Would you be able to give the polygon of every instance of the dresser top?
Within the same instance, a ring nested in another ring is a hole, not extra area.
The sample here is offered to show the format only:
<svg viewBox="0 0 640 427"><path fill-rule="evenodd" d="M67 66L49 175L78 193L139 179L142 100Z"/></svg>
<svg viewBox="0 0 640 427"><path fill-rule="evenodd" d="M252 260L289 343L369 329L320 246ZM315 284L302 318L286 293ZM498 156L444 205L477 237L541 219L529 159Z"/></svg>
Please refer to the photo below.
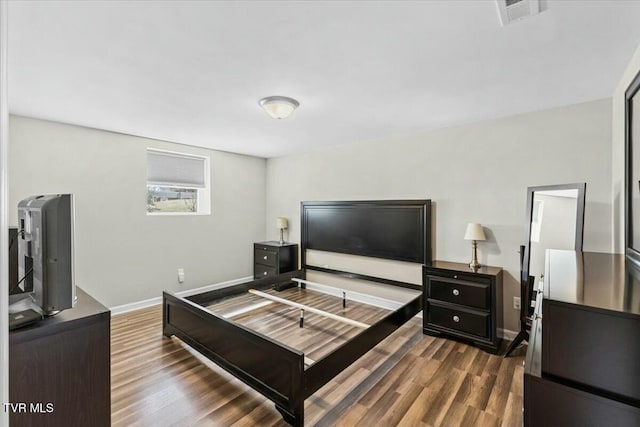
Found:
<svg viewBox="0 0 640 427"><path fill-rule="evenodd" d="M591 307L601 309L640 315L640 269L630 262L626 260L624 255L560 250L547 250L547 257L544 282L544 299Z"/></svg>
<svg viewBox="0 0 640 427"><path fill-rule="evenodd" d="M48 336L67 329L79 327L85 324L94 322L105 316L110 318L110 310L104 306L80 288L76 286L76 294L77 300L75 306L72 308L64 310L53 316L46 317L30 326L10 331L10 343L16 343Z"/></svg>
<svg viewBox="0 0 640 427"><path fill-rule="evenodd" d="M444 261L436 260L431 262L431 264L426 266L427 268L431 268L443 270L455 271L463 273L473 273L494 276L498 274L503 270L499 267L487 266L482 265L480 268L476 269L471 268L468 263L463 263Z"/></svg>
<svg viewBox="0 0 640 427"><path fill-rule="evenodd" d="M261 242L255 242L254 245L263 245L268 246L281 247L296 246L297 244L295 243L285 242L281 244L279 241L265 241Z"/></svg>

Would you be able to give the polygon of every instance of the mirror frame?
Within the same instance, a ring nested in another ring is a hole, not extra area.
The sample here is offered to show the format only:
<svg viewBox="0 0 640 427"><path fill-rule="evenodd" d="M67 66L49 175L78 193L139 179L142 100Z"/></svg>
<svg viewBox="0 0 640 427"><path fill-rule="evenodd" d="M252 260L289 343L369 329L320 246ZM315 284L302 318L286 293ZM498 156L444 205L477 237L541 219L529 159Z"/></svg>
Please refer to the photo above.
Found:
<svg viewBox="0 0 640 427"><path fill-rule="evenodd" d="M635 138L632 133L633 119L633 101L640 88L640 71L634 78L625 92L625 177L624 202L625 206L624 210L625 222L625 254L627 258L639 265L640 265L640 242L636 243L635 247L632 239L634 226L633 221L632 189L634 188L631 181L633 176L632 171L636 168L640 173L640 165L634 165L632 155L634 149L640 149L640 138ZM640 221L636 226L640 227Z"/></svg>
<svg viewBox="0 0 640 427"><path fill-rule="evenodd" d="M526 243L521 268L521 285L528 284L530 262L531 236L534 194L538 191L571 190L578 190L578 194L576 208L576 222L575 241L574 250L582 251L583 245L584 219L585 201L586 183L575 183L571 184L552 185L542 186L527 187L527 224Z"/></svg>

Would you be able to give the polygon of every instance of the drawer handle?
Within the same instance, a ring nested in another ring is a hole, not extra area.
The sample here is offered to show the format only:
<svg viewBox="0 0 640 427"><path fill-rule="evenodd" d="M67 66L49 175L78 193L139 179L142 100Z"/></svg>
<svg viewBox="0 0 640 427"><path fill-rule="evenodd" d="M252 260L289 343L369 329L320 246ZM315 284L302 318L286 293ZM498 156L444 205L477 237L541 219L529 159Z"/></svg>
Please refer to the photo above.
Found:
<svg viewBox="0 0 640 427"><path fill-rule="evenodd" d="M454 296L459 296L460 292L458 289L453 289L452 293L453 293Z"/></svg>
<svg viewBox="0 0 640 427"><path fill-rule="evenodd" d="M457 323L461 320L460 319L459 316L455 315L453 317L453 321Z"/></svg>
<svg viewBox="0 0 640 427"><path fill-rule="evenodd" d="M266 260L267 260L267 256L264 256L263 259Z"/></svg>
<svg viewBox="0 0 640 427"><path fill-rule="evenodd" d="M456 279L459 277L456 275L454 275L453 278Z"/></svg>
<svg viewBox="0 0 640 427"><path fill-rule="evenodd" d="M262 273L264 274L262 275L265 275L266 277L267 273L266 271Z"/></svg>

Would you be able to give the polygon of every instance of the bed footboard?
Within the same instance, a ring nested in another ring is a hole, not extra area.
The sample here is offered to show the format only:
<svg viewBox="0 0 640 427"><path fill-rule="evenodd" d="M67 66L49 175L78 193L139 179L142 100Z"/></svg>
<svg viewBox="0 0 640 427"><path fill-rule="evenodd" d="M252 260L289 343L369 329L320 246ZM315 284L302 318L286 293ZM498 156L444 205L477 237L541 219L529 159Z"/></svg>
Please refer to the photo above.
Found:
<svg viewBox="0 0 640 427"><path fill-rule="evenodd" d="M218 316L192 301L163 292L163 334L168 337L174 335L230 373L275 403L276 407L290 424L302 426L304 412L302 386L304 370L304 354L230 320Z"/></svg>
<svg viewBox="0 0 640 427"><path fill-rule="evenodd" d="M245 292L247 289L273 287L275 281L263 279L201 294L186 298L179 297L169 292L163 292L163 334L168 337L174 335L212 361L275 403L276 408L290 425L303 427L304 418L304 400L324 385L417 314L422 309L422 295L418 296L363 331L306 369L304 365L304 353L206 309L209 302ZM279 283L285 283L296 277L300 277L301 271L296 271L278 278Z"/></svg>

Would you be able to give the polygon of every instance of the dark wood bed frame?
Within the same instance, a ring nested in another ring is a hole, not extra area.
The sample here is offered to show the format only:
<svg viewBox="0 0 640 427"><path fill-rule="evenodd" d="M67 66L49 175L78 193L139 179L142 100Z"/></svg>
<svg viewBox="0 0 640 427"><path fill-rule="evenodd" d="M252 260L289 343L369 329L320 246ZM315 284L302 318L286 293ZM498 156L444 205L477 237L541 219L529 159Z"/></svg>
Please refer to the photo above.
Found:
<svg viewBox="0 0 640 427"><path fill-rule="evenodd" d="M208 310L205 306L221 299L246 293L250 289L282 289L294 286L293 278L305 279L305 272L307 268L354 278L421 290L421 285L392 281L388 279L305 265L305 250L314 246L307 240L308 218L306 213L318 205L344 207L370 213L367 209L383 208L418 209L417 215L422 216L420 231L424 240L424 250L419 251L424 265L430 255L430 200L412 200L407 201L319 202L302 202L302 269L296 271L182 298L168 292L163 292L163 334L168 337L175 336L272 401L285 420L293 426L304 426L304 400L315 392L414 316L422 309L422 296L418 295L407 303L389 314L305 369L303 353L233 321ZM357 251L335 251L352 253L357 255ZM379 230L380 223L372 225ZM393 259L392 255L383 258Z"/></svg>

